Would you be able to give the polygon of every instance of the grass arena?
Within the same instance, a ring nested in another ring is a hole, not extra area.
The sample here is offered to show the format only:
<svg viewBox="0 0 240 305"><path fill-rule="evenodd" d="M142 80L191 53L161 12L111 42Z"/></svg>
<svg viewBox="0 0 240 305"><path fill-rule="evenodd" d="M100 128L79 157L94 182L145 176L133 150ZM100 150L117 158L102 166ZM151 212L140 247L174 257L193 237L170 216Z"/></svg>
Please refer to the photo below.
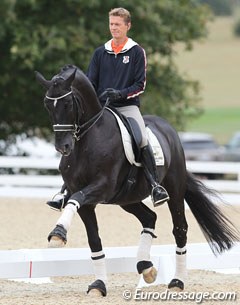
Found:
<svg viewBox="0 0 240 305"><path fill-rule="evenodd" d="M154 304L163 300L165 305L176 304L182 304L183 300L187 300L189 305L206 301L208 305L219 304L238 304L240 296L240 274L224 274L206 270L189 270L186 285L184 292L175 295L168 292L165 285L150 286L138 290L139 274L134 273L108 274L108 294L106 298L86 295L87 285L95 278L91 276L77 276L53 277L49 279L49 283L37 284L6 280L0 280L0 305L11 305L19 304L23 305L88 304L130 304L141 303ZM53 225L59 217L59 213L48 208L44 199L18 198L0 198L1 228L2 232L0 242L0 250L27 249L43 249L47 247L47 236ZM104 247L125 246L137 246L141 229L137 220L123 211L117 206L106 206L102 205L97 207L97 214L100 232ZM155 209L158 216L156 228L156 234L158 238L153 241L153 245L173 244L172 224L168 207L164 205ZM79 217L75 217L68 233L68 242L66 247L73 248L83 248L88 246L85 230ZM187 209L186 216L189 224L188 243L205 242L205 239L191 212ZM228 206L223 206L223 210L240 231L239 217L240 213L240 205Z"/></svg>

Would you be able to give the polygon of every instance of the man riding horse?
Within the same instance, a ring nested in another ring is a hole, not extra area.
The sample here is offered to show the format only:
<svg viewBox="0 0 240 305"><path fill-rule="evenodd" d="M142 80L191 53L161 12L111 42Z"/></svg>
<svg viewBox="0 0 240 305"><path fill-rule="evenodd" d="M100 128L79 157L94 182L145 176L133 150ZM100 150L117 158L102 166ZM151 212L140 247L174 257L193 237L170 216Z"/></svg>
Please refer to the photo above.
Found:
<svg viewBox="0 0 240 305"><path fill-rule="evenodd" d="M146 62L144 50L126 35L130 27L130 13L121 8L109 12L110 30L113 38L95 51L88 70L88 77L76 66L66 65L51 80L47 80L40 73L36 72L37 81L46 89L44 104L49 114L55 134L55 147L62 155L59 166L64 183L62 190L67 189L68 191L65 197L66 206L48 237L49 246L58 247L66 244L68 232L74 216L78 214L82 220L86 229L95 278L94 282L88 286L88 293L97 289L105 297L107 293L107 271L104 252L99 232L95 208L99 204L115 204L138 219L142 229L136 259L137 271L147 283L153 283L157 275L157 271L152 262L150 252L157 218L157 214L142 202L151 192L148 181L152 187L152 197L155 204L160 204L167 200L173 224L172 233L176 241L175 260L175 273L168 285L169 289L183 289L187 273L187 236L188 226L185 214L185 200L194 215L214 253L220 253L231 248L235 241L239 241L239 234L220 208L211 201L211 197L214 193L187 171L184 153L177 131L164 119L151 115L144 116L144 121L161 145L165 163L157 169L145 135L145 127L139 109L139 95L144 91ZM110 108L101 106L99 99L103 104L107 101L128 117L135 118L142 132L141 155L142 167L136 167L136 178L129 192L122 188L129 180L129 173L133 167L124 153L120 129L115 116ZM169 194L160 186L158 182L167 188Z"/></svg>
<svg viewBox="0 0 240 305"><path fill-rule="evenodd" d="M88 70L87 75L93 85L102 105L105 105L107 99L109 99L111 105L127 118L132 118L137 122L140 129L142 138L140 146L141 150L140 158L148 181L152 188L151 196L154 206L160 205L169 200L169 196L165 188L160 185L155 160L151 148L148 143L147 134L144 121L139 109L140 105L140 101L139 96L144 92L146 84L146 55L144 49L131 39L126 36L131 27L131 17L129 11L123 8L114 8L109 13L109 27L112 37L112 39L96 49L91 60ZM62 200L52 200L47 203L53 208L61 209L63 203ZM66 194L65 203L69 197ZM64 185L61 191L62 193L65 189Z"/></svg>

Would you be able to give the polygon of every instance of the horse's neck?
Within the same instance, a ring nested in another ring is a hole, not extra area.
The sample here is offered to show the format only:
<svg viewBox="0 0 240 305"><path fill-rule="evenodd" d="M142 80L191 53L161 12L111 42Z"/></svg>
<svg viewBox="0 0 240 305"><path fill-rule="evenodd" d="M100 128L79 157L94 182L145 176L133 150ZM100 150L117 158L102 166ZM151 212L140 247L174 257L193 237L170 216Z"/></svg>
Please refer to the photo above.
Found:
<svg viewBox="0 0 240 305"><path fill-rule="evenodd" d="M90 81L88 84L88 80L84 79L84 77L80 77L80 81L76 84L76 88L80 97L82 101L82 105L84 113L84 121L86 121L90 119L95 116L95 115L101 111L102 107L100 103L93 87L91 86Z"/></svg>

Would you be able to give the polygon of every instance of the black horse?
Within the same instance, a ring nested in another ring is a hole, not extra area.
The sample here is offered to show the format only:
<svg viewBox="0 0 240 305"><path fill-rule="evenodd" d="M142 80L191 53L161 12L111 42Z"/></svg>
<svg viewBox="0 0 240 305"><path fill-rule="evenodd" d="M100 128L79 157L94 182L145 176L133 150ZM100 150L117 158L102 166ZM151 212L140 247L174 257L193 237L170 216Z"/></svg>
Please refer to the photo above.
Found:
<svg viewBox="0 0 240 305"><path fill-rule="evenodd" d="M149 283L154 281L156 277L156 271L150 259L150 248L156 222L156 213L143 203L143 199L149 196L151 189L146 179L142 167L135 167L125 157L120 131L115 116L107 107L102 107L93 87L88 79L80 69L71 65L66 65L50 80L46 80L40 73L36 72L37 79L47 90L44 101L52 122L55 133L55 147L62 155L59 168L66 186L70 193L68 201L54 229L49 235L48 239L50 243L67 243L66 233L69 228L74 214L78 213L85 225L92 256L91 256L95 272L96 281L90 285L88 290L97 289L106 296L106 275L104 253L99 235L95 210L96 204L113 204L118 205L127 212L133 214L140 222L143 228L137 255L137 269L139 274L143 274L145 281ZM144 117L145 122L156 136L162 147L165 161L163 166L158 167L159 180L169 193L170 199L168 203L173 223L173 233L176 243L176 272L168 287L177 287L183 290L186 271L186 253L187 231L188 227L185 216L184 199L185 199L201 228L210 246L214 253L219 253L232 247L235 241L239 240L238 232L218 207L214 205L209 196L212 192L191 174L186 169L184 153L177 133L171 125L160 117L148 115ZM134 175L135 179L128 179Z"/></svg>

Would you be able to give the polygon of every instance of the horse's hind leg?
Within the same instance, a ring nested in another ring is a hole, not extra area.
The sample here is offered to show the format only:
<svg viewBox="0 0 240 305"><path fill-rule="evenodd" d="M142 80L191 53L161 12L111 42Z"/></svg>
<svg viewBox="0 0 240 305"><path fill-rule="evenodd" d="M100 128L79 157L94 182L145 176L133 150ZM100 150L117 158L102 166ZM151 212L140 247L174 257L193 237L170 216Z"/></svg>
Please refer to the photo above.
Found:
<svg viewBox="0 0 240 305"><path fill-rule="evenodd" d="M150 252L152 241L152 239L156 237L154 234L156 220L157 218L156 213L154 212L141 202L142 203L131 204L121 207L126 211L134 215L141 223L143 228L140 239L137 255L137 269L139 274L143 274L143 279L144 277L145 282L150 283L154 282L157 276L157 272L150 260Z"/></svg>
<svg viewBox="0 0 240 305"><path fill-rule="evenodd" d="M172 218L173 224L173 235L174 235L177 247L176 248L176 264L175 275L169 284L167 288L177 288L183 290L184 288L184 281L186 278L187 273L186 264L186 253L187 231L188 227L187 222L185 217L184 200L180 195L177 200L174 196L170 196L170 199L168 203Z"/></svg>

